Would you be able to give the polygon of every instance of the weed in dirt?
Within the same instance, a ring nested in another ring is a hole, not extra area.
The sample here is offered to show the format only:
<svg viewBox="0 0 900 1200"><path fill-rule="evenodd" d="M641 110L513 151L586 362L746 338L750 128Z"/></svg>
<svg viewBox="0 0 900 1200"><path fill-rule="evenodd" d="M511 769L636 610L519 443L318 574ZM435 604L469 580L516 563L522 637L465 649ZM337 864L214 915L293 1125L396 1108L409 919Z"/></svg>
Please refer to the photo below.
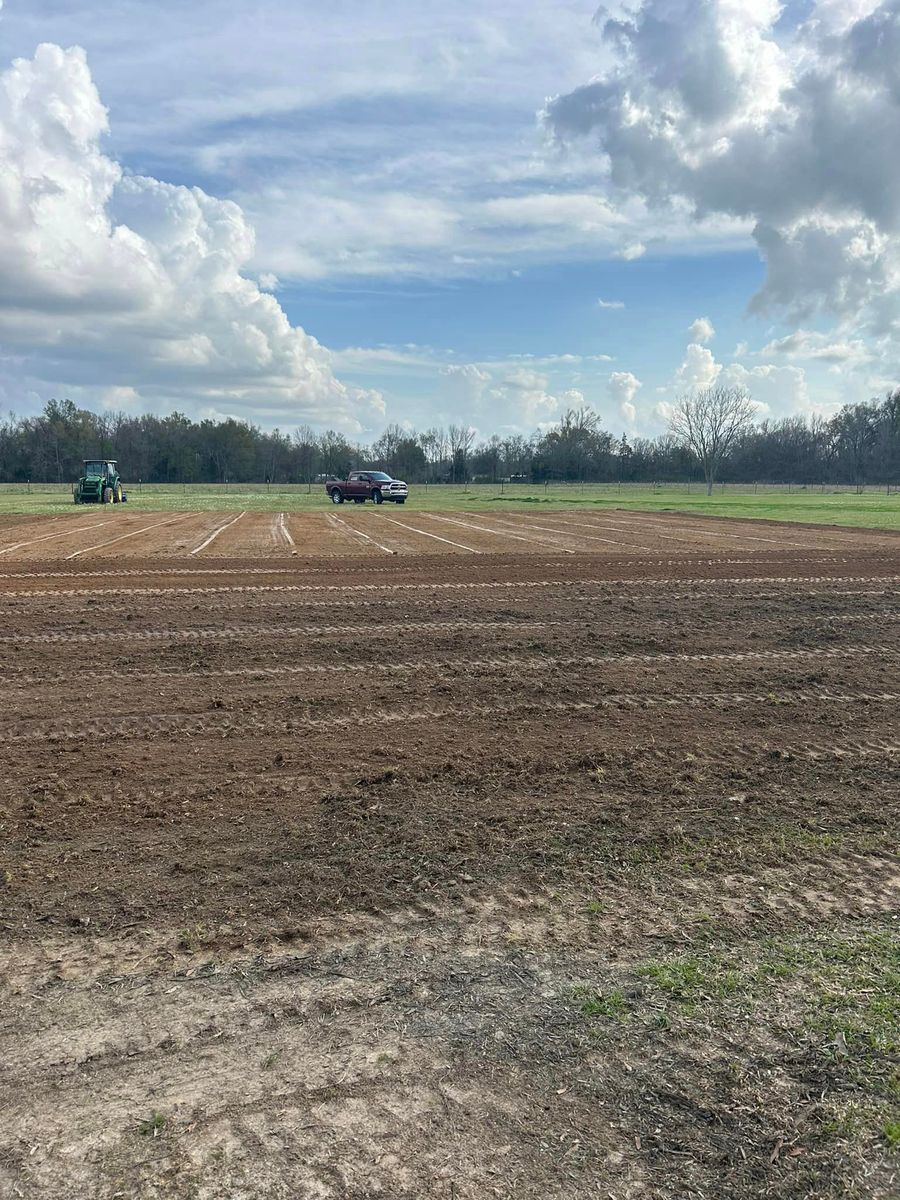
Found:
<svg viewBox="0 0 900 1200"><path fill-rule="evenodd" d="M900 1119L895 1120L888 1120L883 1127L883 1136L890 1150L900 1153Z"/></svg>
<svg viewBox="0 0 900 1200"><path fill-rule="evenodd" d="M136 1130L141 1136L155 1138L159 1137L165 1129L167 1124L167 1120L165 1116L154 1109L148 1117L140 1121Z"/></svg>
<svg viewBox="0 0 900 1200"><path fill-rule="evenodd" d="M203 924L199 923L179 931L177 944L180 949L190 952L194 952L209 944L214 937L211 933Z"/></svg>

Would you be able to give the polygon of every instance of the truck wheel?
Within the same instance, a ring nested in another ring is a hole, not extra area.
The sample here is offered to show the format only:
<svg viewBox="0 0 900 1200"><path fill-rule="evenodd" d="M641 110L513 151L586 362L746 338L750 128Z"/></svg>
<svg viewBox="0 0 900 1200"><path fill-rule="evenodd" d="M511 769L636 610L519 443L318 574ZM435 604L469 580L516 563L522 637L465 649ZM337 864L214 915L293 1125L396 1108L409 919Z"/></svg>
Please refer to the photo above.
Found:
<svg viewBox="0 0 900 1200"><path fill-rule="evenodd" d="M102 504L108 504L112 502L112 489L108 487L104 487L102 494Z"/></svg>
<svg viewBox="0 0 900 1200"><path fill-rule="evenodd" d="M338 488L334 488L330 494L332 502L335 504L344 504L344 497L342 491Z"/></svg>
<svg viewBox="0 0 900 1200"><path fill-rule="evenodd" d="M372 499L375 504L378 505L382 504L384 499L381 491L377 489L372 492Z"/></svg>

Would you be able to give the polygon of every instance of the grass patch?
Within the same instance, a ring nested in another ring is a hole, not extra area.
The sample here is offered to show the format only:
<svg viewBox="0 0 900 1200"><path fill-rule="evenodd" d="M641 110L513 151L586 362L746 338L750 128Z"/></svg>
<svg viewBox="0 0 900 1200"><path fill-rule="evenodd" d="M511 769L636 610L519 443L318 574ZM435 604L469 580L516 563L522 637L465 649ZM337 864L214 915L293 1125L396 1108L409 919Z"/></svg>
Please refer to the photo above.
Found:
<svg viewBox="0 0 900 1200"><path fill-rule="evenodd" d="M647 1052L655 1063L663 1060L652 1050L674 1037L684 1050L683 1063L698 1063L697 1091L719 1079L719 1097L732 1095L733 1080L753 1080L755 1105L768 1106L774 1123L791 1122L791 1137L805 1152L850 1155L861 1161L900 1150L900 930L884 924L863 931L771 938L703 953L677 954L606 972L602 988L582 987L574 993L578 1012L589 1021L606 1020L610 1037L621 1040L633 1061ZM659 1086L667 1096L673 1085L662 1079L641 1087ZM689 1086L681 1075L677 1087Z"/></svg>
<svg viewBox="0 0 900 1200"><path fill-rule="evenodd" d="M580 1012L586 1017L594 1019L600 1018L610 1020L617 1021L624 1020L628 1013L628 1005L623 992L616 990L604 993L586 988L577 988L575 992L575 998L579 1006Z"/></svg>
<svg viewBox="0 0 900 1200"><path fill-rule="evenodd" d="M640 969L640 974L665 995L683 1004L695 1005L699 1001L732 996L740 990L741 982L736 970L722 970L715 961L705 962L698 958L686 958L648 963Z"/></svg>
<svg viewBox="0 0 900 1200"><path fill-rule="evenodd" d="M668 485L664 487L625 484L412 485L409 507L421 511L489 511L499 503L525 511L538 504L549 511L579 508L601 513L618 510L722 516L744 519L766 519L900 530L900 494L882 489L861 492L832 486L801 489L731 485L719 486L711 498L700 485ZM138 484L126 481L130 508L149 512L308 511L327 511L330 506L323 485L289 484L266 485ZM74 509L69 484L0 484L0 513L57 514Z"/></svg>

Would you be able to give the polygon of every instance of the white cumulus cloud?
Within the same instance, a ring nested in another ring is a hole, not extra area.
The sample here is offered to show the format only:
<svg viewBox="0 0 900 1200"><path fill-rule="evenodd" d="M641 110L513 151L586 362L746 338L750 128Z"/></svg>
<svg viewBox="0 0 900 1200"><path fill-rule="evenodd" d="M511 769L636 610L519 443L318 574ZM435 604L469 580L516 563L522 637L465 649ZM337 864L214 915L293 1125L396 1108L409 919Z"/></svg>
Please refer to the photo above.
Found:
<svg viewBox="0 0 900 1200"><path fill-rule="evenodd" d="M714 327L709 319L705 317L699 317L693 321L688 330L688 332L693 342L702 344L711 341L715 335L715 331Z"/></svg>
<svg viewBox="0 0 900 1200"><path fill-rule="evenodd" d="M715 382L722 368L708 348L692 342L687 347L684 360L676 372L675 381L676 387L681 391L710 386Z"/></svg>
<svg viewBox="0 0 900 1200"><path fill-rule="evenodd" d="M633 373L625 371L615 371L610 374L608 381L608 389L613 400L618 406L619 414L628 425L633 425L637 417L637 411L634 400L638 390L642 387L642 383Z"/></svg>
<svg viewBox="0 0 900 1200"><path fill-rule="evenodd" d="M152 178L129 176L100 147L108 122L83 51L44 44L31 59L18 59L0 77L0 346L20 362L23 378L60 383L84 396L120 397L125 404L139 394L144 401L211 408L250 418L265 412L267 423L317 420L359 430L384 413L379 393L348 389L334 377L329 352L288 318L276 299L243 273L254 251L254 233L238 205L213 198L198 188L171 185ZM275 279L263 278L263 287L277 286Z"/></svg>
<svg viewBox="0 0 900 1200"><path fill-rule="evenodd" d="M689 204L698 220L715 217L749 221L766 269L765 280L751 307L758 312L776 308L797 324L819 314L882 339L886 361L898 368L897 337L900 324L900 156L894 152L900 130L900 8L899 0L812 0L803 22L783 21L784 6L776 0L639 0L621 15L605 17L602 34L611 58L592 81L550 102L543 117L550 130L563 143L590 139L599 151L606 181L605 200L639 199L664 211L674 203Z"/></svg>

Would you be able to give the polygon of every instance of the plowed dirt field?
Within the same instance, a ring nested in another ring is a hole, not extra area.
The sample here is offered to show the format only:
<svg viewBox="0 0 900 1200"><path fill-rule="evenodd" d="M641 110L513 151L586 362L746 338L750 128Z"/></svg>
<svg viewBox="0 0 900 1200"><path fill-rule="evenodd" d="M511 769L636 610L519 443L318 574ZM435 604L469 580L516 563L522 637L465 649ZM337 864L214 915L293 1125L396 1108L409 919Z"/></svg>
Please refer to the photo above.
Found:
<svg viewBox="0 0 900 1200"><path fill-rule="evenodd" d="M131 1198L317 1200L452 1198L886 1197L896 1195L899 1091L898 796L900 777L900 539L893 534L638 514L432 514L344 509L320 514L152 514L100 509L0 525L0 1195L52 1200Z"/></svg>

